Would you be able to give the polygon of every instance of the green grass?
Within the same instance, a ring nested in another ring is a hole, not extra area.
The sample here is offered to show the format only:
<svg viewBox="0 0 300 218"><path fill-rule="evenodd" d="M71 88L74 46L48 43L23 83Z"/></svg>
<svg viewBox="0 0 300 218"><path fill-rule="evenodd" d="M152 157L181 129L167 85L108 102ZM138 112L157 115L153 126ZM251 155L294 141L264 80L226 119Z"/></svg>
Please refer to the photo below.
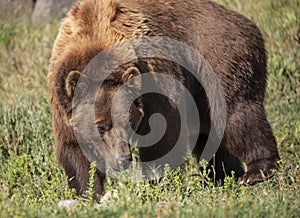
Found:
<svg viewBox="0 0 300 218"><path fill-rule="evenodd" d="M0 217L63 217L67 216L84 217L100 216L107 217L175 217L299 217L300 211L300 46L297 32L300 27L300 0L252 0L217 0L252 19L260 28L264 36L268 53L268 64L269 78L265 105L268 117L278 142L278 148L282 159L281 164L281 170L269 181L249 187L240 186L228 176L223 187L214 187L213 183L205 175L190 176L194 173L199 173L191 160L168 176L155 186L148 183L131 183L124 180L116 181L108 178L107 185L107 192L117 190L119 198L112 198L105 205L94 202L90 199L79 199L79 204L73 209L58 209L57 204L60 200L76 198L73 190L68 190L66 177L56 160L53 147L54 139L52 131L50 107L48 101L46 77L52 45L57 33L59 24L31 27L27 24L18 25L0 24L0 193Z"/></svg>

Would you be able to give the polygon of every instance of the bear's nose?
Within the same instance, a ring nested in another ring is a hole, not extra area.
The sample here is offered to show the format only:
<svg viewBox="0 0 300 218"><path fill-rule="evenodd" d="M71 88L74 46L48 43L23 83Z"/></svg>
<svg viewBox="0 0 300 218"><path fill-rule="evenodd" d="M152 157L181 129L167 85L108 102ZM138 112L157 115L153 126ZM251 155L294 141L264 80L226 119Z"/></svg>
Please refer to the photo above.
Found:
<svg viewBox="0 0 300 218"><path fill-rule="evenodd" d="M127 155L119 157L117 160L120 165L123 169L127 169L130 165L132 160L132 155L130 154L131 155Z"/></svg>

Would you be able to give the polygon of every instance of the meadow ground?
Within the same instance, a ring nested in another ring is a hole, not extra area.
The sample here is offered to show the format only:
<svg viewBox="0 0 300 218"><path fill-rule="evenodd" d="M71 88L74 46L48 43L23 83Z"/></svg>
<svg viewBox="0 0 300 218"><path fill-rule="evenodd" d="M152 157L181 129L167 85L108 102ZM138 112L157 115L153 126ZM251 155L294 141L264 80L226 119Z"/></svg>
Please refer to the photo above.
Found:
<svg viewBox="0 0 300 218"><path fill-rule="evenodd" d="M199 173L191 160L156 185L151 185L147 183L134 183L107 179L107 191L117 190L119 198L112 198L103 206L89 199L79 199L79 204L74 208L69 210L57 208L57 203L62 199L75 199L74 191L67 189L67 180L55 157L53 145L54 139L51 127L51 117L47 91L46 77L52 45L58 30L59 23L30 27L27 22L17 25L13 25L5 23L0 25L0 209L0 217L64 217L68 215L78 217L102 216L107 217L130 217L134 216L161 217L299 217L300 211L300 0L217 0L252 19L260 28L264 36L268 53L268 67L269 75L267 93L265 103L268 118L271 124L278 143L278 148L282 159L280 163L280 171L270 180L263 183L248 187L238 185L231 177L226 178L224 187L214 186L212 181L208 180L205 175L192 177L192 173Z"/></svg>

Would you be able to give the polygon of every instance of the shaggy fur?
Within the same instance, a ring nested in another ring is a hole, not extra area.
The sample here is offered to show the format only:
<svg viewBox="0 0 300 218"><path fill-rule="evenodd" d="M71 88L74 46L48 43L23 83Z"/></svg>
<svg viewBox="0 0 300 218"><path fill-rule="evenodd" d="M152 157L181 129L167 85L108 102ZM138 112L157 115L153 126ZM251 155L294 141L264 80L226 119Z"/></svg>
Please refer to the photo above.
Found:
<svg viewBox="0 0 300 218"><path fill-rule="evenodd" d="M166 36L181 41L198 50L211 65L221 82L225 95L227 110L227 120L225 134L220 148L216 155L216 164L217 178L223 178L225 173L230 174L231 170L236 171L236 175L242 176L242 182L251 184L270 176L271 169L276 169L276 162L279 158L276 146L276 142L266 116L263 104L266 85L266 57L263 39L259 30L254 23L241 15L209 0L110 0L85 0L78 3L72 8L63 22L54 45L48 77L50 93L50 100L53 118L53 127L56 140L56 151L58 160L63 167L69 179L69 186L76 189L78 195L87 191L89 162L82 153L76 139L70 120L71 114L72 90L69 86L76 76L75 72L82 73L85 67L93 57L104 49L123 40L141 36ZM178 126L178 119L176 110L172 105L153 108L152 99L159 99L163 102L167 102L163 97L151 96L143 101L144 117L137 132L144 134L148 132L147 120L153 112L159 112L165 115L171 126L167 128L166 136L156 145L150 148L144 148L140 150L140 156L143 161L152 160L169 151L168 144L173 144ZM174 73L188 88L191 83L191 78L187 78L180 67L163 61L153 59L130 63L130 67L136 67L141 72L156 72ZM95 184L95 192L101 194L103 190L105 175L97 170ZM200 135L197 146L193 151L198 158L207 137L206 133ZM202 99L204 95L200 86L191 88L195 98ZM110 110L111 98L107 99L105 108L101 105L96 104L100 111ZM245 163L247 167L244 173L241 167L241 163ZM123 70L114 77L122 77ZM100 117L107 112L99 112ZM203 99L199 104L206 103ZM209 113L204 115L209 118Z"/></svg>

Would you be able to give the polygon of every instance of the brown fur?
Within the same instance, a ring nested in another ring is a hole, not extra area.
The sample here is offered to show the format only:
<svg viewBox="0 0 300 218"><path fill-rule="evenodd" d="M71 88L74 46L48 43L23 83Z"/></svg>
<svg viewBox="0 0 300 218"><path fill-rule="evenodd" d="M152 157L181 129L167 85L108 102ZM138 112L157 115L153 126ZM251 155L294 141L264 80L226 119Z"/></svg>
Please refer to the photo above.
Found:
<svg viewBox="0 0 300 218"><path fill-rule="evenodd" d="M263 40L260 31L252 22L243 16L211 1L205 0L146 0L129 0L123 1L105 0L86 0L76 4L71 10L62 24L53 49L48 79L50 91L50 99L53 118L53 127L56 140L56 151L58 159L70 180L70 187L76 188L78 194L82 194L87 189L89 162L82 153L77 143L72 126L70 122L72 93L68 77L71 72L77 71L81 73L85 67L97 53L114 44L123 40L145 35L152 36L166 36L183 42L197 49L211 65L219 78L224 89L228 113L225 134L219 151L216 155L217 178L223 178L224 170L221 163L225 164L225 174L234 169L239 177L243 174L240 162L246 163L247 168L242 181L246 183L250 183L263 180L260 170L269 175L270 170L276 167L276 162L279 158L274 137L269 124L266 119L263 103L266 85L266 57ZM162 150L160 145L173 143L178 127L176 111L171 105L166 114L166 107L162 106L155 108L146 99L143 106L143 119L147 121L151 113L158 111L165 115L167 120L172 121L164 139L153 147L140 149L141 160L149 160L157 158L157 153L162 154L166 153L170 149L167 145ZM129 64L132 67L137 67L141 72L156 71L168 73L181 72L180 67L166 62L152 59ZM95 185L96 192L101 193L103 189L104 174L97 170ZM198 157L207 136L205 134L199 137L197 146L194 151ZM147 133L148 129L146 122L142 121L138 131L142 134ZM184 83L188 85L190 80L181 73L175 75ZM104 115L110 107L104 108L100 106L98 118ZM194 90L195 96L202 95L199 88ZM120 80L123 71L116 75L116 80ZM106 106L110 103L108 98Z"/></svg>

